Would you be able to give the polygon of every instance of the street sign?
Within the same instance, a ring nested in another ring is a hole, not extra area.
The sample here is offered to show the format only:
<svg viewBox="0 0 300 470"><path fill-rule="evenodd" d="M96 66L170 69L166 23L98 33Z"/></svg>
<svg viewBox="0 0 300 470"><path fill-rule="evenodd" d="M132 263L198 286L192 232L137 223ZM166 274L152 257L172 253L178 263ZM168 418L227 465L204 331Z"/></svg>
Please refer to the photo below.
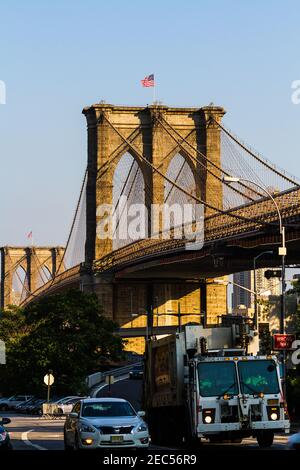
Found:
<svg viewBox="0 0 300 470"><path fill-rule="evenodd" d="M44 377L44 382L47 386L51 386L54 382L54 376L51 374L46 374Z"/></svg>
<svg viewBox="0 0 300 470"><path fill-rule="evenodd" d="M292 345L295 340L295 335L289 334L274 334L273 337L273 350L293 350Z"/></svg>

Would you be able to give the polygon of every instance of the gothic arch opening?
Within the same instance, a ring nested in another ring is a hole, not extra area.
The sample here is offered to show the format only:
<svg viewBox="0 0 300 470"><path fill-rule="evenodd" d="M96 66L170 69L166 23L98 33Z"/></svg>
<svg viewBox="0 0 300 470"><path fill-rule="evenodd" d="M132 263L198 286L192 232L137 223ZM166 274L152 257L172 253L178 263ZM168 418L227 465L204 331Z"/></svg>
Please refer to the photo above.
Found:
<svg viewBox="0 0 300 470"><path fill-rule="evenodd" d="M52 275L50 270L48 266L46 265L42 265L39 270L36 288L38 288L45 284L50 280L52 279Z"/></svg>
<svg viewBox="0 0 300 470"><path fill-rule="evenodd" d="M193 222L195 219L195 209L196 203L192 196L196 196L196 184L194 174L189 164L183 155L177 153L171 160L167 169L166 176L182 188L189 194L184 193L173 184L165 180L164 185L164 202L167 212L169 215L168 221L165 214L164 227L164 231L168 228L178 227L186 223Z"/></svg>
<svg viewBox="0 0 300 470"><path fill-rule="evenodd" d="M25 268L21 265L19 265L15 271L14 271L12 279L12 301L14 305L18 305L25 299L28 294L28 287L29 289L27 275Z"/></svg>
<svg viewBox="0 0 300 470"><path fill-rule="evenodd" d="M112 224L113 250L117 249L141 238L147 237L147 215L145 209L145 183L142 171L136 159L127 151L120 159L115 169L113 177L112 212Z"/></svg>
<svg viewBox="0 0 300 470"><path fill-rule="evenodd" d="M185 157L178 153L171 159L166 174L167 177L178 184L181 187L194 196L196 196L196 184L193 172L190 166ZM177 202L181 204L188 203L193 203L196 201L181 191L173 185L167 181L165 181L164 188L164 202L170 204Z"/></svg>

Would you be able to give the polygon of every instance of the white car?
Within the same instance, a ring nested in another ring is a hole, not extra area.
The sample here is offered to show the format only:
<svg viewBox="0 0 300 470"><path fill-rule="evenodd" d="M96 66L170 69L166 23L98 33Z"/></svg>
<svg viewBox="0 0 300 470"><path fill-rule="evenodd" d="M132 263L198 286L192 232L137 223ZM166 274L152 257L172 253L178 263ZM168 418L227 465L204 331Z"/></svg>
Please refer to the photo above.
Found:
<svg viewBox="0 0 300 470"><path fill-rule="evenodd" d="M57 409L57 413L60 414L66 414L71 412L74 406L78 401L83 399L85 397L75 397L59 403L58 404Z"/></svg>
<svg viewBox="0 0 300 470"><path fill-rule="evenodd" d="M0 410L6 411L12 409L16 406L22 403L24 403L28 401L33 398L33 395L14 395L10 397L11 398L1 400L0 406Z"/></svg>
<svg viewBox="0 0 300 470"><path fill-rule="evenodd" d="M66 450L113 448L147 448L149 445L149 434L148 427L142 418L144 412L136 412L127 400L116 398L88 398L76 403L71 413L67 416L64 427L64 444Z"/></svg>

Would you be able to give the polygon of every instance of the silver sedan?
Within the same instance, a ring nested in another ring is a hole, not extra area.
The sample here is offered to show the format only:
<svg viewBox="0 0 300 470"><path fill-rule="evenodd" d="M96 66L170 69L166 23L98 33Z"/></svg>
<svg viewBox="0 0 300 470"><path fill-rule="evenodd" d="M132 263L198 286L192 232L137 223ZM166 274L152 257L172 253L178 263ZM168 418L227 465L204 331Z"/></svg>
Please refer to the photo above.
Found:
<svg viewBox="0 0 300 470"><path fill-rule="evenodd" d="M64 442L66 450L113 448L147 448L149 445L149 433L147 425L142 418L144 412L136 412L127 400L115 398L90 398L82 400L75 405L72 411L66 418L64 429Z"/></svg>

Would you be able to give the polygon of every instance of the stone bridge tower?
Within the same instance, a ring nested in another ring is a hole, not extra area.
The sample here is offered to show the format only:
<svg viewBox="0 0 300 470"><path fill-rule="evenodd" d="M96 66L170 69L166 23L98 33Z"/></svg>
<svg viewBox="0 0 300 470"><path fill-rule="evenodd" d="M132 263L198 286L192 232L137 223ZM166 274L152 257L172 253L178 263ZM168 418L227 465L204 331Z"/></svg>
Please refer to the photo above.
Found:
<svg viewBox="0 0 300 470"><path fill-rule="evenodd" d="M184 187L186 191L216 207L221 208L223 203L222 185L219 179L212 176L210 169L216 174L221 166L220 157L220 129L216 123L220 122L225 112L223 108L215 106L208 106L200 108L172 108L162 105L154 105L146 107L136 107L116 106L104 103L99 103L82 110L87 119L88 143L87 215L86 262L89 265L120 247L111 237L104 238L98 237L98 227L103 215L98 207L118 204L123 189L130 198L132 194L149 209L152 204L163 204L167 201L175 202L180 199L187 201L177 188L171 187L162 175ZM175 314L180 306L183 322L199 321L199 316L204 313L207 324L216 324L218 315L226 313L226 286L195 282L178 283L175 279L163 283L156 280L145 282L141 279L136 282L119 282L113 277L97 277L95 289L104 307L105 314L126 328L145 325L147 315L142 313L151 311L156 324L176 323L177 319ZM212 214L214 210L205 207L205 216ZM148 221L148 235L152 220ZM161 231L161 219L157 225ZM153 166L160 171L153 172Z"/></svg>
<svg viewBox="0 0 300 470"><path fill-rule="evenodd" d="M26 297L29 293L33 292L53 277L61 262L64 252L64 247L18 247L6 246L0 248L1 256L1 301L0 306L2 309L11 304L19 305ZM60 269L63 270L63 265Z"/></svg>

